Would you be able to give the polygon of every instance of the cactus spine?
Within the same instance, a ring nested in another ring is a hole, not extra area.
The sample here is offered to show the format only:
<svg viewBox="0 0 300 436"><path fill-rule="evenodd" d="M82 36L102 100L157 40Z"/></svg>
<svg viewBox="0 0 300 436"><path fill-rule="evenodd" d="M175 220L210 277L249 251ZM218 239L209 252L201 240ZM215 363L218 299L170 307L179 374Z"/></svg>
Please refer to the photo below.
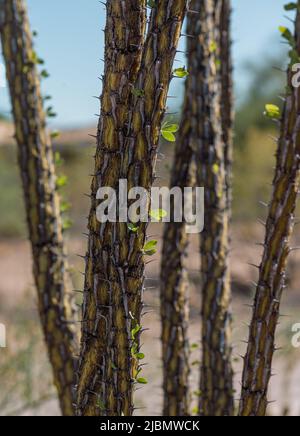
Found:
<svg viewBox="0 0 300 436"><path fill-rule="evenodd" d="M25 5L22 0L0 0L0 22L1 38L11 98L18 148L18 159L22 179L30 241L32 246L34 276L38 294L39 312L58 394L62 413L68 416L73 414L73 396L74 366L73 355L76 339L70 320L74 321L74 313L72 308L62 232L59 198L55 188L56 182L53 152L49 135L46 129L46 121L40 89L39 76L36 66L36 59Z"/></svg>
<svg viewBox="0 0 300 436"><path fill-rule="evenodd" d="M230 171L229 165L231 152L231 124L221 113L229 104L228 114L231 109L231 92L225 93L226 85L222 85L224 71L226 80L230 80L230 43L229 34L230 10L229 3L218 0L195 1L193 7L201 12L199 16L195 15L191 17L190 30L198 38L189 40L189 51L192 61L192 69L195 73L192 92L194 96L193 113L194 130L192 140L197 150L197 184L205 187L205 227L201 237L201 266L203 282L202 311L202 354L199 408L201 415L216 416L233 415L233 375L231 359L232 353L231 347L230 280L228 261L229 239L228 231L230 215L230 177L225 175Z"/></svg>
<svg viewBox="0 0 300 436"><path fill-rule="evenodd" d="M105 70L102 100L102 111L99 124L95 173L92 184L92 204L89 222L89 244L87 256L86 275L83 310L81 359L79 368L78 415L131 415L133 411L133 390L138 377L140 366L134 350L139 350L140 321L144 280L144 260L143 249L146 238L146 224L141 222L137 232L132 232L126 223L98 223L96 217L96 192L100 186L118 187L119 178L128 179L128 189L138 185L149 190L152 184L161 124L164 113L172 66L185 12L186 0L158 0L151 11L148 33L143 48L145 20L145 2L137 1L107 1L107 13Z"/></svg>
<svg viewBox="0 0 300 436"><path fill-rule="evenodd" d="M292 68L289 67L287 80L288 88L281 121L280 137L278 143L275 174L273 182L273 191L270 204L269 204L263 255L259 271L259 278L255 297L247 351L244 361L244 367L242 383L242 392L239 412L240 416L265 416L268 404L267 394L270 379L273 356L275 349L275 333L278 322L281 297L285 286L286 269L287 261L290 250L290 240L294 225L294 216L300 182L300 120L299 116L300 110L300 88L292 88ZM296 30L295 35L295 50L299 58L300 54L300 0L297 4Z"/></svg>

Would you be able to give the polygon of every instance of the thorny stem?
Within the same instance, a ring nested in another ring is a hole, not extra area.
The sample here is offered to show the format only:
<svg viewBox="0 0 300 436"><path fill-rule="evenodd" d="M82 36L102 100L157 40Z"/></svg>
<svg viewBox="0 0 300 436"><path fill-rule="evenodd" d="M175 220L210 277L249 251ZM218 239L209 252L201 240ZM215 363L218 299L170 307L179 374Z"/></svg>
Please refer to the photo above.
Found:
<svg viewBox="0 0 300 436"><path fill-rule="evenodd" d="M244 368L242 382L242 392L239 412L239 416L265 416L268 404L267 394L270 379L273 356L275 349L275 334L279 316L280 302L285 285L287 261L290 248L290 241L294 225L294 216L300 183L300 88L292 88L292 72L289 67L287 80L288 88L281 123L281 129L277 152L275 176L273 182L273 190L266 225L266 233L262 260L259 271L259 278L255 296L253 312L246 355L244 361ZM298 1L295 38L297 55L300 56L300 1Z"/></svg>
<svg viewBox="0 0 300 436"><path fill-rule="evenodd" d="M67 416L74 414L73 407L74 362L73 357L76 344L76 335L71 323L75 319L71 296L71 284L67 273L60 212L59 197L56 191L56 181L53 152L49 135L46 129L46 123L40 88L39 77L36 66L36 57L33 47L30 29L25 6L22 0L0 0L0 28L2 45L11 97L18 149L18 159L22 179L30 240L32 246L34 278L38 292L39 312L58 394L62 413Z"/></svg>
<svg viewBox="0 0 300 436"><path fill-rule="evenodd" d="M195 73L191 91L193 97L193 136L192 141L197 151L196 159L197 165L197 184L205 187L205 226L201 236L201 267L203 283L202 288L202 354L199 407L201 415L216 416L233 415L233 382L231 336L231 321L230 306L231 298L229 269L228 265L230 205L230 176L226 175L230 173L231 139L231 115L225 118L221 110L222 106L232 105L231 90L224 92L226 86L223 81L229 81L231 71L229 66L230 44L229 34L230 10L229 2L220 0L195 0L192 7L200 11L200 15L191 16L190 30L197 38L189 40L189 50L192 61L192 69ZM220 61L225 64L220 69Z"/></svg>
<svg viewBox="0 0 300 436"><path fill-rule="evenodd" d="M139 186L150 190L153 180L159 134L164 113L173 62L180 34L187 1L182 0L159 0L152 10L140 68L139 63L142 50L145 20L144 2L136 1L118 3L111 1L107 2L106 57L101 117L99 124L95 175L92 186L92 205L89 222L90 232L83 311L83 335L79 376L78 415L131 415L133 411L133 389L140 365L131 353L132 341L131 332L140 322L145 267L143 249L146 238L146 225L141 222L137 233L131 232L126 223L115 223L100 224L96 218L96 192L100 186L109 186L117 189L120 178L128 180L128 189ZM139 348L139 334L134 344ZM132 93L132 87L140 93Z"/></svg>

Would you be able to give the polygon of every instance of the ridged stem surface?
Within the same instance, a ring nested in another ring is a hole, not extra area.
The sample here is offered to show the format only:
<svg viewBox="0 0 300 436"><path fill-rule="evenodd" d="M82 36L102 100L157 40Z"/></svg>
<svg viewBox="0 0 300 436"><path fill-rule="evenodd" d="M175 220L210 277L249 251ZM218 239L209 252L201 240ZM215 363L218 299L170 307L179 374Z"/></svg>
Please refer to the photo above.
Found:
<svg viewBox="0 0 300 436"><path fill-rule="evenodd" d="M244 368L242 382L242 392L239 412L240 416L265 416L268 404L268 390L272 369L272 364L275 347L275 334L279 318L280 302L285 286L287 261L290 250L290 241L294 224L294 217L300 180L300 88L292 88L292 73L289 68L288 75L288 90L282 116L280 137L278 143L275 174L273 182L273 191L268 211L263 256L259 271L259 278L255 297L247 351L244 361ZM297 55L300 56L300 12L297 13L295 38ZM300 10L300 4L298 0L298 11Z"/></svg>
<svg viewBox="0 0 300 436"><path fill-rule="evenodd" d="M222 75L224 70L229 77L230 71L226 66L229 62L229 47L225 50L223 43L229 44L229 31L223 23L229 24L229 16L225 22L223 0L199 0L194 2L193 8L200 11L200 15L193 16L190 24L192 33L199 36L190 40L188 50L193 60L193 68L197 73L194 79L192 93L194 95L193 116L194 123L193 132L197 153L197 184L205 188L205 221L204 230L201 235L202 309L202 356L200 376L200 393L199 404L200 414L206 416L224 416L233 415L233 382L231 336L231 319L230 306L231 300L229 267L228 263L230 206L230 169L228 165L231 146L229 136L231 127L223 114L224 110L229 111L227 105L231 106L231 93L225 94Z"/></svg>
<svg viewBox="0 0 300 436"><path fill-rule="evenodd" d="M140 372L140 363L132 349L140 350L139 339L140 333L145 261L143 250L146 239L146 223L140 223L136 232L131 231L126 223L98 223L96 215L96 194L99 187L109 186L118 190L119 179L127 179L128 190L134 187L142 187L149 191L152 185L158 142L173 62L184 16L186 1L171 1L164 0L156 2L151 14L147 37L143 46L145 19L144 2L137 1L107 2L107 13L105 71L101 115L99 123L95 173L92 185L92 206L89 221L89 246L87 255L86 276L83 310L83 336L79 374L78 415L132 415L134 410L133 393ZM133 335L135 328L138 333ZM118 11L118 5L123 7Z"/></svg>
<svg viewBox="0 0 300 436"><path fill-rule="evenodd" d="M60 212L59 197L56 191L56 182L53 152L49 135L47 131L39 80L36 64L36 55L33 48L32 39L25 4L20 0L0 0L0 26L2 46L10 92L18 147L18 160L21 173L29 233L33 257L33 270L38 296L39 312L58 394L62 413L67 416L73 415L74 353L76 339L72 324L75 320L71 299L71 285L68 277L62 231Z"/></svg>

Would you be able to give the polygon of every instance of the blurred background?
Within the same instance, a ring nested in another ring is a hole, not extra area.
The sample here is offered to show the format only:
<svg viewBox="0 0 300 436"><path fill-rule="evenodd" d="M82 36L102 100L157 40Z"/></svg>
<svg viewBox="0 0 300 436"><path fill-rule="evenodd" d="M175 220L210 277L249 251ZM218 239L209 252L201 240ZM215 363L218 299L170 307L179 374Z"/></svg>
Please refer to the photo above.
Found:
<svg viewBox="0 0 300 436"><path fill-rule="evenodd" d="M274 164L275 143L273 138L278 135L277 126L263 116L265 103L281 104L280 96L285 87L286 50L278 30L279 25L290 26L283 8L284 0L233 0L233 22L232 26L236 115L235 132L234 194L231 256L234 323L234 347L237 399L239 395L242 362L238 354L243 354L251 310L247 305L251 304L257 272L249 263L260 264L261 250L255 243L263 240L264 230L259 220L264 219L266 210L259 202L267 202L269 198ZM72 205L69 215L73 223L67 234L67 238L74 288L80 289L82 285L83 262L77 255L84 255L86 247L86 220L89 210L88 192L93 165L94 141L88 134L95 134L99 111L98 102L94 97L101 93L100 77L103 71L103 30L105 23L105 9L97 0L55 0L49 1L27 0L32 29L37 31L36 44L37 53L45 60L50 77L43 81L43 94L52 96L51 105L57 117L48 121L52 130L60 129L61 133L54 146L62 154L63 162L57 173L68 175L68 183L62 194ZM0 415L57 415L59 412L38 320L36 299L31 270L31 257L27 236L22 195L19 178L7 88L1 87L0 95L0 323L5 324L7 331L7 348L0 349ZM275 401L268 412L273 415L300 414L300 350L292 346L292 326L300 321L300 254L295 250L290 258L287 290L283 302L281 323L279 327L277 345L283 348L276 354L270 399ZM161 388L159 305L158 294L159 252L156 261L148 264L146 301L154 311L144 319L144 325L150 329L143 335L144 353L150 357L145 371L149 384L137 393L137 413L143 415L160 414L162 397ZM191 378L192 394L196 404L198 385L197 371L200 355L200 319L201 279L199 273L198 238L192 237L187 262L191 287L191 360L194 369ZM167 185L174 147L162 142L160 151L164 157L159 162L157 170L161 184ZM178 97L168 102L179 121L184 86L177 78L172 84L170 95ZM299 227L296 226L293 245L300 245ZM184 53L179 53L175 60L178 65L185 65ZM151 233L162 234L162 225L157 224ZM182 38L180 50L184 51L186 39Z"/></svg>

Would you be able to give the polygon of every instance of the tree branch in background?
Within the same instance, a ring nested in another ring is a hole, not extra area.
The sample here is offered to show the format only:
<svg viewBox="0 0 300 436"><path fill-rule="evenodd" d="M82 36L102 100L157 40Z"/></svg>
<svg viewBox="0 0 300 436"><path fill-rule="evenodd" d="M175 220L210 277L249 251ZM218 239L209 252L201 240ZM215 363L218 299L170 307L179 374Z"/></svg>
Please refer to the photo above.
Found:
<svg viewBox="0 0 300 436"><path fill-rule="evenodd" d="M233 415L233 382L231 338L231 321L230 306L231 298L228 262L229 239L228 232L230 213L230 174L231 134L231 124L222 114L222 106L225 114L232 111L231 92L225 93L226 85L222 84L223 80L228 81L231 71L229 65L230 44L229 35L229 17L222 17L222 27L220 23L222 12L231 10L225 7L222 0L194 0L193 9L200 11L200 15L191 16L189 33L198 37L189 39L189 55L192 61L190 74L194 76L191 92L193 96L193 138L191 139L197 150L196 160L197 164L197 185L205 187L205 227L201 237L202 302L202 357L199 406L201 415L210 416Z"/></svg>
<svg viewBox="0 0 300 436"><path fill-rule="evenodd" d="M0 25L2 45L13 110L18 148L18 159L21 172L30 240L32 246L34 278L38 292L39 311L52 369L63 415L73 415L73 398L74 366L73 353L76 342L75 333L69 321L75 321L70 296L71 290L68 278L63 239L59 197L56 191L56 182L53 152L49 135L46 129L46 121L40 89L40 82L36 64L38 60L33 48L32 38L25 6L22 0L0 0Z"/></svg>
<svg viewBox="0 0 300 436"><path fill-rule="evenodd" d="M283 35L292 46L291 55L291 64L288 70L286 99L281 120L281 128L277 151L277 160L275 174L273 182L273 190L266 225L266 233L262 261L260 267L249 337L249 341L244 363L244 367L242 383L242 392L239 412L240 416L265 416L268 404L267 396L270 379L273 356L275 349L275 333L279 318L280 302L285 285L287 261L290 250L290 241L294 225L294 217L300 182L300 88L293 88L291 66L295 58L299 61L300 53L300 1L296 4L297 12L295 37L286 29ZM280 109L275 107L267 107L269 116L278 119L280 118Z"/></svg>
<svg viewBox="0 0 300 436"><path fill-rule="evenodd" d="M227 196L227 211L230 217L231 213L232 193L232 171L233 149L233 129L234 115L233 92L233 74L231 46L232 46L231 35L231 0L222 0L219 18L220 34L220 40L218 44L218 54L220 62L221 99L222 134L223 136L225 163L226 188Z"/></svg>
<svg viewBox="0 0 300 436"><path fill-rule="evenodd" d="M188 287L188 279L185 264L185 259L187 255L188 240L185 222L174 222L172 216L170 222L165 224L164 230L161 267L161 287L160 297L162 332L163 387L164 395L164 401L163 416L188 416L190 407L189 386L190 363L189 359L190 353L188 335L189 312ZM192 70L193 58L194 53L189 51L188 56L187 77L181 123L175 149L171 174L170 188L179 187L183 193L184 188L195 185L191 172L191 165L195 152L192 146L192 107L194 98L193 91L193 84L196 72ZM190 23L192 14L187 13L187 32L191 38L197 36L191 34ZM171 204L171 211L174 210L174 204Z"/></svg>

